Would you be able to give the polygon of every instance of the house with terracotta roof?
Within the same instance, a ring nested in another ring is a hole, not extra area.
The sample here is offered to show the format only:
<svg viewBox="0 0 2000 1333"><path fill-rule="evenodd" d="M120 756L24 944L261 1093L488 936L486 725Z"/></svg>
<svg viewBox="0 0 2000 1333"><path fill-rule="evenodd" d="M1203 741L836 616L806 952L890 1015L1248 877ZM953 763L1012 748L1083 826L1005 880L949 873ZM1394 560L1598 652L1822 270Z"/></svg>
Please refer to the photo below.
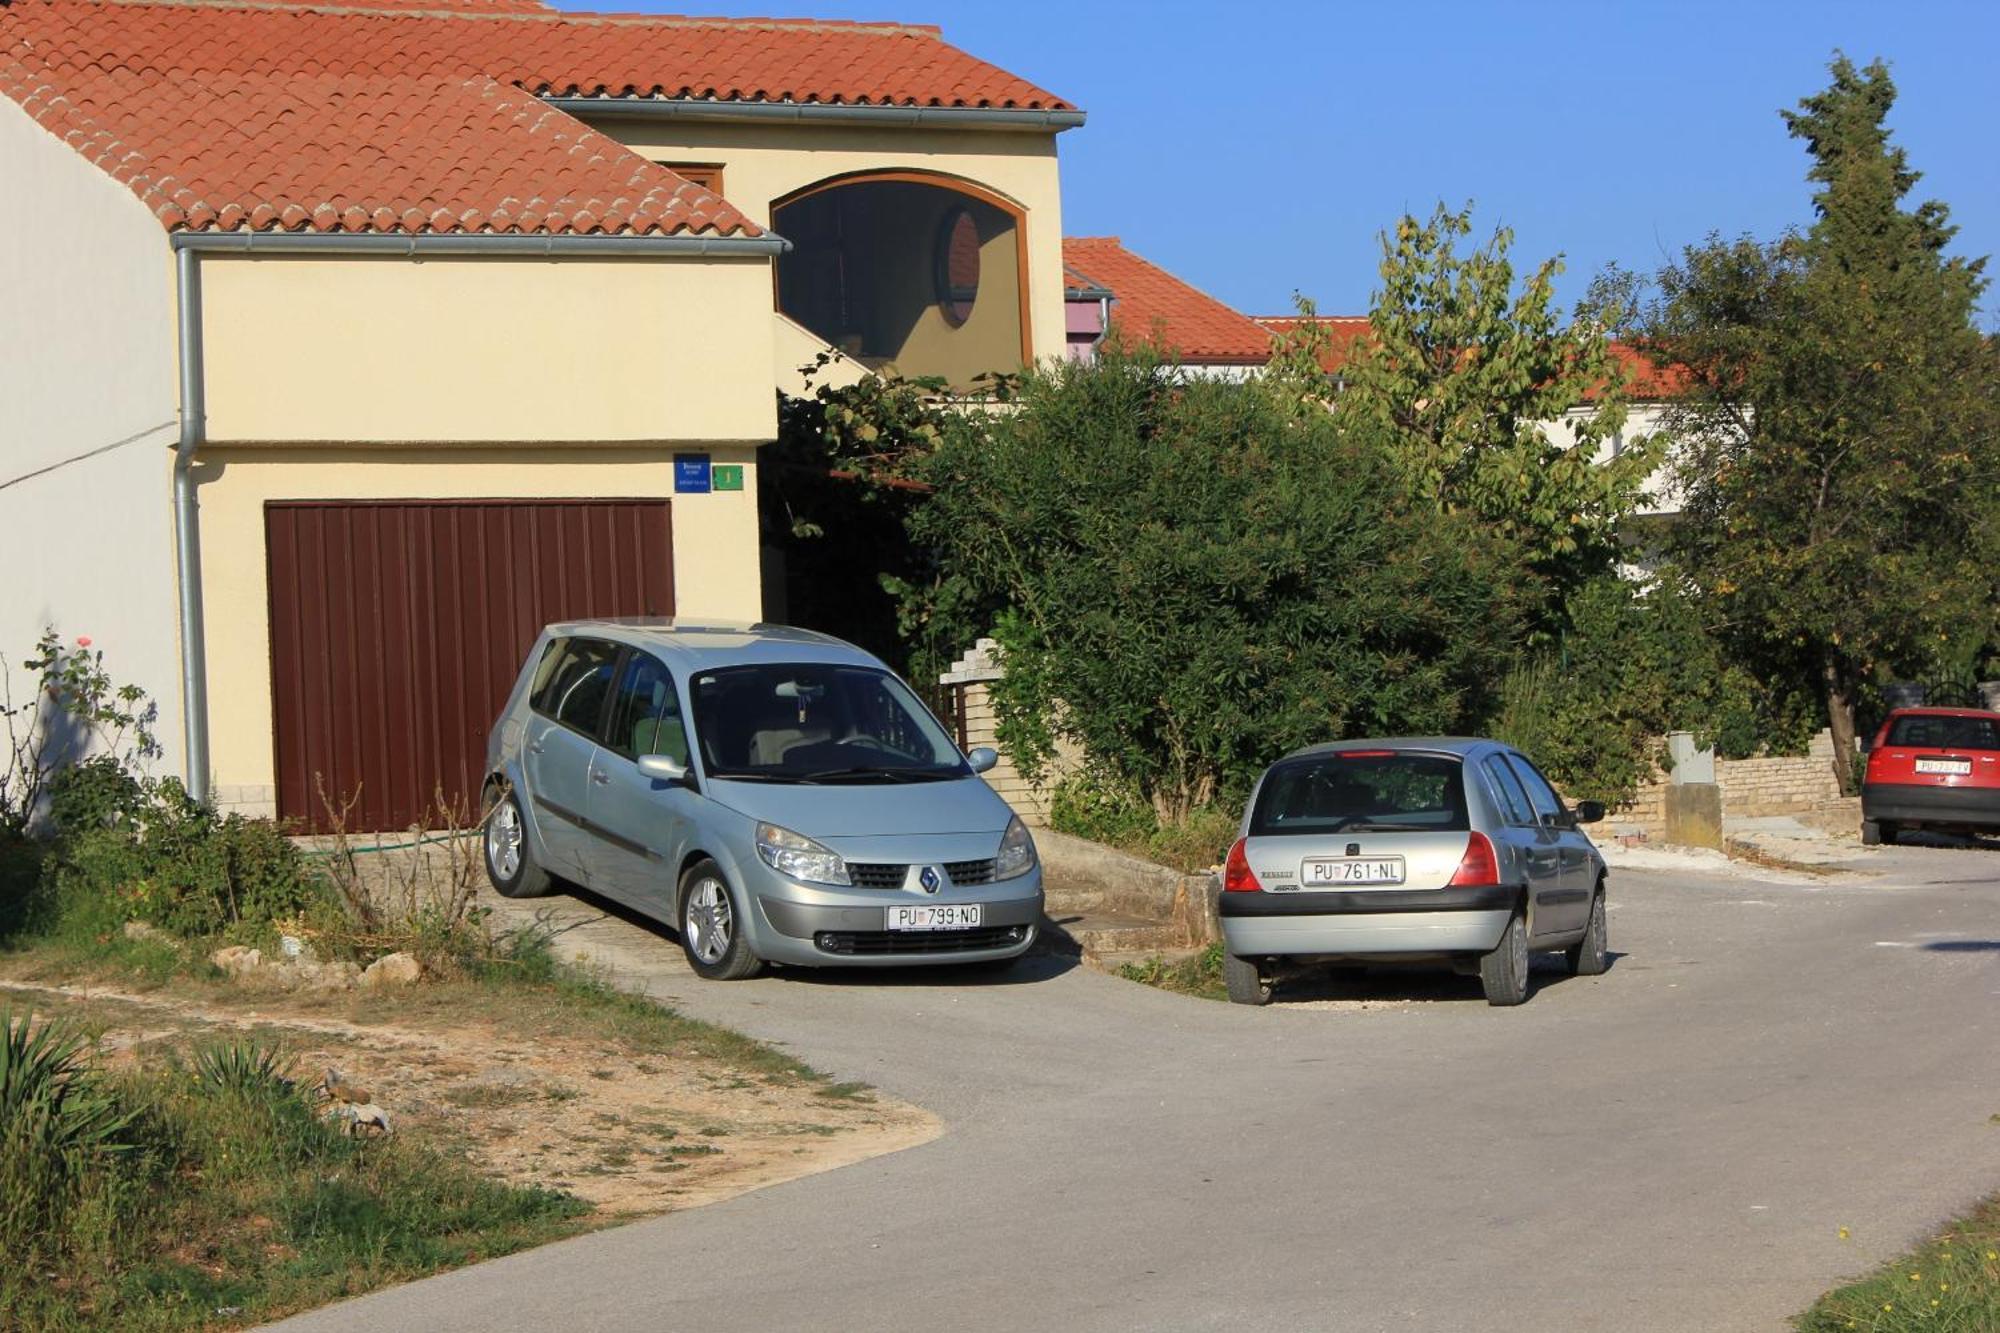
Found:
<svg viewBox="0 0 2000 1333"><path fill-rule="evenodd" d="M1271 332L1224 303L1129 250L1115 237L1065 237L1062 244L1063 261L1070 284L1065 297L1077 308L1072 320L1101 335L1115 326L1129 342L1150 341L1173 353L1188 372L1239 379L1253 374L1270 360ZM1090 307L1094 304L1098 312L1093 325Z"/></svg>
<svg viewBox="0 0 2000 1333"><path fill-rule="evenodd" d="M776 392L829 350L848 376L887 366L962 383L1063 352L1068 344L1056 137L1084 118L1070 103L949 44L931 26L557 13L534 0L0 0L0 402L0 519L11 589L0 609L0 648L16 665L43 625L94 638L114 672L158 700L167 769L230 808L320 822L321 794L356 799L349 827L396 828L478 788L484 734L539 624L567 616L636 614L755 621L761 613L757 448L774 436Z"/></svg>
<svg viewBox="0 0 2000 1333"><path fill-rule="evenodd" d="M1271 359L1274 337L1296 331L1307 318L1298 314L1247 316L1128 249L1118 237L1066 237L1062 244L1071 357L1088 360L1098 343L1114 328L1131 341L1151 341L1174 356L1186 373L1241 379L1257 376ZM1627 374L1630 409L1626 425L1599 448L1601 461L1619 455L1628 440L1663 429L1673 401L1683 387L1681 378L1634 348L1615 343L1613 353ZM1346 366L1371 326L1368 315L1311 315L1323 335L1318 361L1337 392ZM1653 478L1642 518L1678 513L1679 500L1665 471ZM1552 437L1567 444L1574 441L1575 426L1593 411L1587 405L1546 426Z"/></svg>

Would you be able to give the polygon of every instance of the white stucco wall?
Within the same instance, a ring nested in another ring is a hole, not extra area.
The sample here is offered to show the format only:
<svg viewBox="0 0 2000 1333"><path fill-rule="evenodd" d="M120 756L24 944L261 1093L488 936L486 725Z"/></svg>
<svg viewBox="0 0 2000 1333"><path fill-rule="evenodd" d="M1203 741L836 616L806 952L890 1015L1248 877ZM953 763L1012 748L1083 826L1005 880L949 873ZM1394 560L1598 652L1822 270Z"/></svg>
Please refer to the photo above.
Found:
<svg viewBox="0 0 2000 1333"><path fill-rule="evenodd" d="M18 705L33 687L18 665L46 624L68 638L89 635L115 680L141 685L159 705L157 731L166 751L156 771L177 774L181 761L177 625L171 494L172 445L177 435L173 265L166 233L136 197L41 127L12 101L0 102L0 354L0 652L9 664L8 684Z"/></svg>

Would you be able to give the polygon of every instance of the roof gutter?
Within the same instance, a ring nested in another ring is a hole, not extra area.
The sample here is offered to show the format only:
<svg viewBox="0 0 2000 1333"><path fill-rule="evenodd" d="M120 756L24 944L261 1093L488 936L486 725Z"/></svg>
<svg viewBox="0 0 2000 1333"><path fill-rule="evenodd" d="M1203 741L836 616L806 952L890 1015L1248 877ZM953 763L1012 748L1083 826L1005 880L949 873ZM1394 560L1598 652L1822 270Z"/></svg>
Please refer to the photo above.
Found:
<svg viewBox="0 0 2000 1333"><path fill-rule="evenodd" d="M183 247L176 251L177 320L180 426L172 472L181 649L181 693L186 791L198 801L210 796L206 686L205 637L197 497L192 468L205 436L205 377L203 372L200 272L196 249Z"/></svg>
<svg viewBox="0 0 2000 1333"><path fill-rule="evenodd" d="M653 119L841 124L948 129L1059 132L1084 125L1084 111L1046 109L865 105L819 102L772 102L621 96L544 96L541 101L566 113Z"/></svg>
<svg viewBox="0 0 2000 1333"><path fill-rule="evenodd" d="M232 231L178 231L171 234L172 247L179 253L296 254L316 253L375 254L416 258L441 255L545 257L594 256L647 257L775 257L791 250L791 242L770 231L758 236L491 234L328 233L236 230Z"/></svg>

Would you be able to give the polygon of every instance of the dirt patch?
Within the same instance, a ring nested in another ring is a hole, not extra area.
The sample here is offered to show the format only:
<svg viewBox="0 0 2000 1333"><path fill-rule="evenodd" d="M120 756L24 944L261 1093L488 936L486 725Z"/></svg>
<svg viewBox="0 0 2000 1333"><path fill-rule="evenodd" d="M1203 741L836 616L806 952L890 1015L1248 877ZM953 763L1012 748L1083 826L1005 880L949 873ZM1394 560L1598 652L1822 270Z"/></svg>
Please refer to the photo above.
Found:
<svg viewBox="0 0 2000 1333"><path fill-rule="evenodd" d="M476 1013L475 1003L441 1001L430 987L413 988L405 998L307 996L213 988L202 993L140 992L117 988L0 979L0 998L74 1016L99 1036L107 1063L160 1063L206 1040L252 1032L280 1047L304 1080L316 1081L331 1064L388 1110L397 1131L457 1151L497 1178L567 1191L608 1215L631 1216L690 1207L929 1141L942 1129L930 1113L849 1086L743 1068L698 1052L641 1049L575 1022L508 1024ZM501 1013L508 997L494 994L484 1009Z"/></svg>

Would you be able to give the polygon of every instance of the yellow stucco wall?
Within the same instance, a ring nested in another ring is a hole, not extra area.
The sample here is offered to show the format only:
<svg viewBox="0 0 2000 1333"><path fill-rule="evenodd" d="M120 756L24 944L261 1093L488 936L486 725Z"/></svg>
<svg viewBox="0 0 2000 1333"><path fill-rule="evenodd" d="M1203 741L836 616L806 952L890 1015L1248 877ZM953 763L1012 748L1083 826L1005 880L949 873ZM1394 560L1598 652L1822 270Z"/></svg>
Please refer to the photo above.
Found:
<svg viewBox="0 0 2000 1333"><path fill-rule="evenodd" d="M769 440L775 432L775 384L769 373L770 262L765 258L563 259L209 256L202 263L209 439L216 442Z"/></svg>
<svg viewBox="0 0 2000 1333"><path fill-rule="evenodd" d="M761 611L755 448L751 445L684 442L677 446L645 448L570 447L561 451L468 447L214 448L204 452L199 474L213 767L219 801L251 813L271 813L276 798L264 502L309 499L455 499L671 497L676 614L688 618L758 619ZM743 491L674 495L672 454L677 451L706 451L714 462L743 464Z"/></svg>
<svg viewBox="0 0 2000 1333"><path fill-rule="evenodd" d="M1055 133L840 126L799 122L759 125L586 116L591 125L653 160L722 164L727 199L761 223L769 223L772 201L829 177L862 171L909 170L937 172L964 178L1007 197L1026 211L1032 355L1037 359L1065 355L1065 340L1061 254L1062 221Z"/></svg>

